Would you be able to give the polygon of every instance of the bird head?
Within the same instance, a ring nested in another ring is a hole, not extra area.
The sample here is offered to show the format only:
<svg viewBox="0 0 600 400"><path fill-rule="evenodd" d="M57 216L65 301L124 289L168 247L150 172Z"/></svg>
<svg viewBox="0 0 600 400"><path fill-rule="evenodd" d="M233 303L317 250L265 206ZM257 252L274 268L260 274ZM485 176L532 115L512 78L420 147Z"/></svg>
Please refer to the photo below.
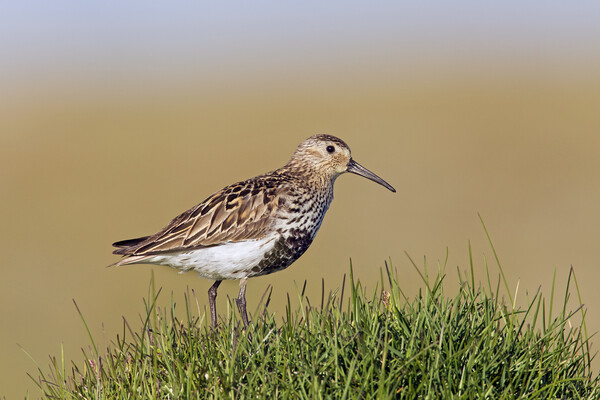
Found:
<svg viewBox="0 0 600 400"><path fill-rule="evenodd" d="M340 175L347 172L353 173L362 176L379 184L394 192L396 191L393 187L381 178L353 160L349 146L342 140L332 135L321 134L310 137L301 143L297 148L288 165L298 169L303 170L308 174L315 174L315 177L322 176L333 181Z"/></svg>

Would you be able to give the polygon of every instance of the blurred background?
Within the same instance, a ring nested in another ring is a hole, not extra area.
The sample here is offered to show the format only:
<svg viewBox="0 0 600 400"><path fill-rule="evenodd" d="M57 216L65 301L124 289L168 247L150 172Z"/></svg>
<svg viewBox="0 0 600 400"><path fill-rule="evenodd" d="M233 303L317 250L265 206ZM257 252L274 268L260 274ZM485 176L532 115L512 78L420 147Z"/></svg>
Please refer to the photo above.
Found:
<svg viewBox="0 0 600 400"><path fill-rule="evenodd" d="M385 260L391 259L409 295L424 287L404 252L422 264L424 256L432 269L447 258L448 285L456 282L456 268L468 269L468 243L472 244L476 279L485 281L485 261L493 257L477 214L483 216L513 291L519 284L519 301L523 302L540 287L548 297L555 269L561 294L572 265L588 312L589 333L600 331L600 306L598 246L600 221L600 2L541 2L534 1L393 3L387 2L288 2L164 3L131 2L23 1L0 4L0 248L3 260L0 281L0 394L10 398L41 395L26 373L37 377L36 366L20 345L45 369L51 355L82 363L81 349L90 343L72 300L76 301L101 348L122 331L122 317L137 327L152 273L163 292L159 303L182 302L186 288L195 291L202 308L211 282L164 268L144 265L109 269L113 241L154 233L177 215L226 185L277 168L288 160L298 143L317 132L338 135L350 145L355 159L397 187L396 195L354 174L337 179L334 202L313 245L299 261L284 271L248 282L249 310L253 310L269 284L274 287L270 308L281 315L287 295L306 280L308 296L320 300L322 278L327 291L338 288L352 261L356 277L374 291ZM218 305L223 313L227 297L237 295L238 282L221 284Z"/></svg>

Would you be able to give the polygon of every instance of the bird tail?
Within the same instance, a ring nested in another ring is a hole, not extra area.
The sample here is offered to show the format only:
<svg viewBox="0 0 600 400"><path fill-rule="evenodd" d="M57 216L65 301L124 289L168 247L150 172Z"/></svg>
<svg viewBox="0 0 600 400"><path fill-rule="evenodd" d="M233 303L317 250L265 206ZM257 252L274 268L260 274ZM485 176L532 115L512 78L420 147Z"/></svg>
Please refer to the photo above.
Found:
<svg viewBox="0 0 600 400"><path fill-rule="evenodd" d="M112 246L117 247L117 249L113 251L113 254L125 256L125 257L118 261L108 266L108 267L126 265L140 263L144 260L148 258L148 256L139 255L135 255L135 251L138 246L150 237L146 236L144 237L124 240L113 243Z"/></svg>
<svg viewBox="0 0 600 400"><path fill-rule="evenodd" d="M131 239L124 240L113 243L112 246L120 249L114 251L114 254L122 254L121 251L126 249L127 248L135 247L136 246L148 239L151 236L146 236L142 237Z"/></svg>
<svg viewBox="0 0 600 400"><path fill-rule="evenodd" d="M127 256L116 262L107 266L107 268L117 266L136 264L142 263L146 262L144 261L148 259L152 256L144 255L129 255L131 256Z"/></svg>

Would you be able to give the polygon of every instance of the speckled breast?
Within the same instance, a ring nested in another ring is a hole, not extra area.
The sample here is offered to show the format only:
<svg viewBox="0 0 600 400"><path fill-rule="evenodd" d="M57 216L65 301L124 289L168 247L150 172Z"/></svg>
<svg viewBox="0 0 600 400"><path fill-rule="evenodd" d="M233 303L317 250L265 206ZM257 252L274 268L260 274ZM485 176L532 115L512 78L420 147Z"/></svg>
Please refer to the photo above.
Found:
<svg viewBox="0 0 600 400"><path fill-rule="evenodd" d="M252 268L249 277L264 275L276 272L286 268L299 258L310 246L323 220L325 214L332 200L332 193L325 192L316 194L314 193L308 198L305 196L298 196L292 203L289 209L289 214L283 227L278 230L281 236L277 241L272 250L266 253L264 257L256 266Z"/></svg>

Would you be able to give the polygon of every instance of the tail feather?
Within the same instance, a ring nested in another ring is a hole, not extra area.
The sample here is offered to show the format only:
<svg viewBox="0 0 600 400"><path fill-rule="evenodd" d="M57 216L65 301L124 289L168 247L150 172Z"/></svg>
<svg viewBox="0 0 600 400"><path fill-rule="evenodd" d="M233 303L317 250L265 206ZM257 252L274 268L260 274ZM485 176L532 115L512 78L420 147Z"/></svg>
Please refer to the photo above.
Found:
<svg viewBox="0 0 600 400"><path fill-rule="evenodd" d="M139 255L135 255L136 248L151 236L145 236L145 237L123 240L114 243L111 245L118 248L112 253L115 254L125 256L120 260L108 266L108 267L126 265L140 263L149 257L147 256Z"/></svg>
<svg viewBox="0 0 600 400"><path fill-rule="evenodd" d="M134 246L141 243L149 238L149 236L139 237L141 238L130 239L124 240L113 243L112 246L121 248Z"/></svg>
<svg viewBox="0 0 600 400"><path fill-rule="evenodd" d="M113 254L120 255L133 255L142 243L150 237L148 236L144 237L137 238L120 241L113 243L113 246L119 248L113 251Z"/></svg>
<svg viewBox="0 0 600 400"><path fill-rule="evenodd" d="M144 263L145 260L149 258L149 256L126 256L120 260L110 265L107 266L109 267L127 265L133 264Z"/></svg>

